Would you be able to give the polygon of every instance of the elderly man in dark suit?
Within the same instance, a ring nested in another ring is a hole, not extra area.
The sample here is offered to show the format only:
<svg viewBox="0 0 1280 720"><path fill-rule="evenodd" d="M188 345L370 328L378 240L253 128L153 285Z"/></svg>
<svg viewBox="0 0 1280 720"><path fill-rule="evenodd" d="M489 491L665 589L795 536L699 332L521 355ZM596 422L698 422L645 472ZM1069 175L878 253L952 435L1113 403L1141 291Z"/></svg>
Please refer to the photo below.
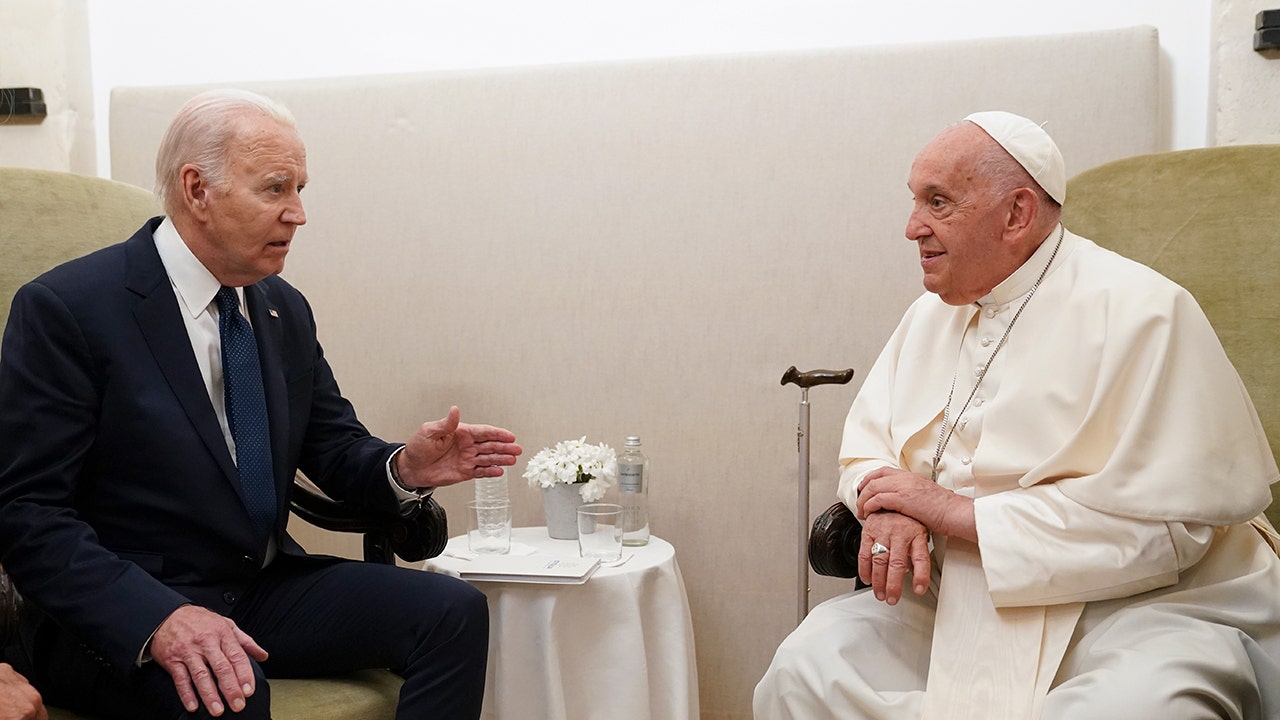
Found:
<svg viewBox="0 0 1280 720"><path fill-rule="evenodd" d="M371 437L341 394L317 339L312 311L302 295L279 277L295 231L306 219L299 195L307 181L305 150L290 113L264 97L240 91L213 91L189 101L170 126L157 157L157 192L166 210L126 241L51 270L17 292L0 354L0 549L4 566L39 613L24 633L28 676L50 702L111 717L270 717L268 678L386 666L404 674L398 718L478 718L484 682L488 628L484 596L458 580L394 567L307 555L285 531L291 478L299 468L333 497L390 516L433 488L500 473L521 453L510 431L460 423L457 407L441 420L426 423L402 446Z"/></svg>

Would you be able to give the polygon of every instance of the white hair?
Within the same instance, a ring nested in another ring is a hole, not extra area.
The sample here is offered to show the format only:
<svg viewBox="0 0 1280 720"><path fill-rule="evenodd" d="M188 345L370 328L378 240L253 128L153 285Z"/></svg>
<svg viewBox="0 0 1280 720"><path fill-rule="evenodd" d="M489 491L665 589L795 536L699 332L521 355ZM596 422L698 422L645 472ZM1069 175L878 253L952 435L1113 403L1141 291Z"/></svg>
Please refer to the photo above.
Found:
<svg viewBox="0 0 1280 720"><path fill-rule="evenodd" d="M180 192L181 168L193 164L212 187L224 187L225 173L232 143L239 128L241 117L247 113L256 113L273 119L285 126L296 128L296 121L290 111L282 105L257 93L238 89L219 89L204 92L189 100L179 111L167 130L157 153L155 173L155 193L166 213L172 215L178 207L177 198Z"/></svg>
<svg viewBox="0 0 1280 720"><path fill-rule="evenodd" d="M1061 208L1060 203L1049 195L1018 160L1013 157L999 142L994 140L985 144L980 156L976 160L974 166L975 173L989 182L993 193L1002 196L1020 188L1028 188L1036 194L1042 207ZM960 121L949 127L965 124L972 121Z"/></svg>

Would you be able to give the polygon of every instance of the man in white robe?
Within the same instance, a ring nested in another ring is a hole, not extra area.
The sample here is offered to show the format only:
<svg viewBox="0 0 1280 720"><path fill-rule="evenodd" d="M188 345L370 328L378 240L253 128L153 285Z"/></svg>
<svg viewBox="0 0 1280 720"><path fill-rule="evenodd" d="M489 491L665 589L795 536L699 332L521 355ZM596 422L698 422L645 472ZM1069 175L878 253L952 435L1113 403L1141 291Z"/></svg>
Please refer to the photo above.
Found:
<svg viewBox="0 0 1280 720"><path fill-rule="evenodd" d="M911 306L865 380L846 421L838 496L864 521L858 573L871 587L824 602L784 641L754 695L756 720L882 719L981 720L1148 718L1280 718L1280 562L1266 537L1271 528L1261 516L1279 474L1254 408L1207 320L1190 294L1166 278L1067 231L1058 223L1067 182L1060 152L1042 128L1014 114L978 113L938 134L915 158L908 183L915 200L906 235L918 245L927 292Z"/></svg>

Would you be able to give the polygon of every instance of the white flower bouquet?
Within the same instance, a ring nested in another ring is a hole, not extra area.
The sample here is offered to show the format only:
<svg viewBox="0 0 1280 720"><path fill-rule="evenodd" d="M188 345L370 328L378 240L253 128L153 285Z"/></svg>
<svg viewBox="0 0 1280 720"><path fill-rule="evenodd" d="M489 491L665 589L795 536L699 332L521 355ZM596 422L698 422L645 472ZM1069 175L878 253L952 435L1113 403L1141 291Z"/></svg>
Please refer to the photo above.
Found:
<svg viewBox="0 0 1280 720"><path fill-rule="evenodd" d="M578 490L584 502L595 502L603 498L606 490L616 481L617 475L616 453L611 447L603 443L596 445L587 444L584 438L559 442L554 448L544 448L529 461L523 475L532 487L550 488L557 484L581 485Z"/></svg>

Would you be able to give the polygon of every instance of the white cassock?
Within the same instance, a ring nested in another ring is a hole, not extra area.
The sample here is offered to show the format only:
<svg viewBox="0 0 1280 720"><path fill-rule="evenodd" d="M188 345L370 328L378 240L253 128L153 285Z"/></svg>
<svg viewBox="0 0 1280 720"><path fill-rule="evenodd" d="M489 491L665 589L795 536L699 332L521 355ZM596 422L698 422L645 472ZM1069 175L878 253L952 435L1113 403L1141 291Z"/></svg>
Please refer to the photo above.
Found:
<svg viewBox="0 0 1280 720"><path fill-rule="evenodd" d="M1020 720L1038 718L1280 718L1280 562L1258 527L1278 472L1253 405L1203 313L1190 294L1158 273L1067 232L1052 265L957 423L939 466L939 484L974 499L979 544L935 537L935 580L923 598L909 592L892 608L862 590L819 605L782 645L755 693L756 719ZM929 293L914 302L868 375L845 422L839 497L852 508L858 482L869 470L888 465L929 476L944 408L954 376L954 416L1054 250L1056 229L1027 263L976 304L953 308Z"/></svg>

